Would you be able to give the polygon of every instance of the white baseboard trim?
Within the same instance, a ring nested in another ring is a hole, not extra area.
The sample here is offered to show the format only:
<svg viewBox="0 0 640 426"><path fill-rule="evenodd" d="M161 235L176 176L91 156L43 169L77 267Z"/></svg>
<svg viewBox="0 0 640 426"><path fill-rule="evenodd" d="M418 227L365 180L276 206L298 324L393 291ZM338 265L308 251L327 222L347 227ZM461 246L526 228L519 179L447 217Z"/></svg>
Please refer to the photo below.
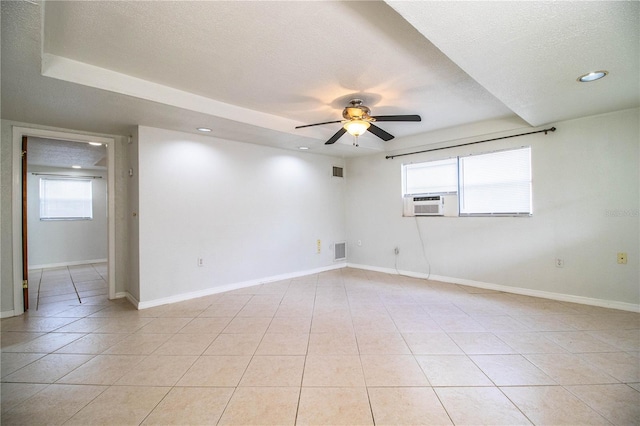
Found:
<svg viewBox="0 0 640 426"><path fill-rule="evenodd" d="M6 318L16 316L14 310L9 310L11 311L4 311L0 312L0 318Z"/></svg>
<svg viewBox="0 0 640 426"><path fill-rule="evenodd" d="M97 263L105 263L109 260L105 258L103 259L96 259L90 260L74 261L68 262L56 263L37 265L29 265L29 270L39 269L52 268L71 266L85 265Z"/></svg>
<svg viewBox="0 0 640 426"><path fill-rule="evenodd" d="M124 292L124 296L129 302L133 304L136 309L140 309L139 306L140 302L132 295L128 292Z"/></svg>
<svg viewBox="0 0 640 426"><path fill-rule="evenodd" d="M502 285L459 278L412 272L413 271L400 271L390 268L384 268L366 265L348 263L347 267L397 275L404 275L415 278L424 279L492 290L547 299L588 305L634 312L640 312L640 304L637 304L573 295L516 287Z"/></svg>
<svg viewBox="0 0 640 426"><path fill-rule="evenodd" d="M119 299L128 297L127 296L128 292L118 292L116 293L115 294L114 299Z"/></svg>
<svg viewBox="0 0 640 426"><path fill-rule="evenodd" d="M137 300L127 292L125 297L140 310L167 304L174 303L211 295L273 282L285 280L347 267L346 263L342 262L337 264L331 265L310 270L293 272L269 277L245 281L244 282L232 283L192 292L180 294L148 301L141 302Z"/></svg>

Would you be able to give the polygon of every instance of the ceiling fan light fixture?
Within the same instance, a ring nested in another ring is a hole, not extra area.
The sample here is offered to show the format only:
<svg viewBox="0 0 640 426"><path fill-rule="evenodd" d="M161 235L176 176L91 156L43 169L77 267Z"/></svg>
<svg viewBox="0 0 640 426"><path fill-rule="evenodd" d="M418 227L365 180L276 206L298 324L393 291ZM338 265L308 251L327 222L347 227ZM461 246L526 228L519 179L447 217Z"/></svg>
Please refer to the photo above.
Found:
<svg viewBox="0 0 640 426"><path fill-rule="evenodd" d="M318 123L296 126L296 129L328 124L341 123L343 126L332 136L325 142L325 145L332 145L347 132L354 137L354 146L358 146L358 137L367 131L384 141L394 140L394 136L372 123L375 122L387 122L391 121L402 122L417 122L421 121L421 117L417 114L407 115L382 115L370 116L370 109L366 106L362 105L362 100L358 99L352 99L342 113L344 120L328 121Z"/></svg>
<svg viewBox="0 0 640 426"><path fill-rule="evenodd" d="M370 126L370 122L363 120L351 120L344 124L344 129L350 134L355 137L362 135Z"/></svg>

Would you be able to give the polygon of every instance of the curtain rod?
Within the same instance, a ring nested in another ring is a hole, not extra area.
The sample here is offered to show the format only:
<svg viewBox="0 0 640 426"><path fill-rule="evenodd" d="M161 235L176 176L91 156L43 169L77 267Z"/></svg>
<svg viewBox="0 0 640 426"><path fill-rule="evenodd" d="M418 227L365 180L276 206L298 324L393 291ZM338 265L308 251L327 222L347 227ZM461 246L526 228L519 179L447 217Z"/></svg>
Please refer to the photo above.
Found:
<svg viewBox="0 0 640 426"><path fill-rule="evenodd" d="M86 178L97 179L101 179L104 177L100 176L96 176L76 175L70 175L58 174L42 173L32 172L31 174L35 176L52 176L70 178Z"/></svg>
<svg viewBox="0 0 640 426"><path fill-rule="evenodd" d="M387 159L392 159L396 157L406 156L411 155L441 150L459 147L482 143L504 139L529 135L544 132L546 136L547 132L555 132L557 127L552 127L546 129L524 133L507 136L500 137L478 141L466 143L444 147L436 148L413 152L406 153L402 154L391 155L384 157Z"/></svg>

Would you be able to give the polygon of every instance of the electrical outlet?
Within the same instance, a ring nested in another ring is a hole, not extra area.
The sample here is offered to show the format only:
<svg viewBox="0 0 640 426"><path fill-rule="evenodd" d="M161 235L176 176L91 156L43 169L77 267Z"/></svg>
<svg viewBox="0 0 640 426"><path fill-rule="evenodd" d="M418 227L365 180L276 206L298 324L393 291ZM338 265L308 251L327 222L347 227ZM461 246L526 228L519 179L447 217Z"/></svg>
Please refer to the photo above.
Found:
<svg viewBox="0 0 640 426"><path fill-rule="evenodd" d="M560 258L556 258L555 261L555 266L558 268L563 268L564 266L564 259Z"/></svg>
<svg viewBox="0 0 640 426"><path fill-rule="evenodd" d="M317 241L317 254L320 254L321 252L321 241L319 238Z"/></svg>
<svg viewBox="0 0 640 426"><path fill-rule="evenodd" d="M198 258L197 263L198 267L203 267L204 265L204 259L202 258Z"/></svg>
<svg viewBox="0 0 640 426"><path fill-rule="evenodd" d="M399 249L400 248L396 247L394 249L394 254L397 255L399 254Z"/></svg>
<svg viewBox="0 0 640 426"><path fill-rule="evenodd" d="M619 252L618 254L617 252L617 263L620 264L627 264L627 253L623 252Z"/></svg>

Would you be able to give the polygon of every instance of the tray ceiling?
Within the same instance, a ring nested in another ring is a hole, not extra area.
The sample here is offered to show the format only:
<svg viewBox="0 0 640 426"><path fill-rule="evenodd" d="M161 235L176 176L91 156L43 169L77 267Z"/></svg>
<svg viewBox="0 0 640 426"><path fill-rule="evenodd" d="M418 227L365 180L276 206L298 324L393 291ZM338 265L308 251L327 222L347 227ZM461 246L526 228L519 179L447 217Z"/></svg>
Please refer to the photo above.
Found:
<svg viewBox="0 0 640 426"><path fill-rule="evenodd" d="M101 133L126 135L134 125L144 125L195 133L198 126L213 128L210 136L291 149L306 145L314 152L343 156L362 155L393 149L403 137L486 121L504 121L510 127L539 126L562 120L639 106L639 8L637 2L257 2L141 2L136 1L48 2L2 2L2 115L5 119ZM386 123L380 125L398 139L384 143L368 133L361 137L360 148L353 147L347 136L329 148L322 144L339 128L339 124L296 130L295 125L340 119L342 109L351 97L361 97L375 114L421 114L422 123ZM596 69L607 69L611 74L601 81L586 85L575 82L578 75Z"/></svg>

